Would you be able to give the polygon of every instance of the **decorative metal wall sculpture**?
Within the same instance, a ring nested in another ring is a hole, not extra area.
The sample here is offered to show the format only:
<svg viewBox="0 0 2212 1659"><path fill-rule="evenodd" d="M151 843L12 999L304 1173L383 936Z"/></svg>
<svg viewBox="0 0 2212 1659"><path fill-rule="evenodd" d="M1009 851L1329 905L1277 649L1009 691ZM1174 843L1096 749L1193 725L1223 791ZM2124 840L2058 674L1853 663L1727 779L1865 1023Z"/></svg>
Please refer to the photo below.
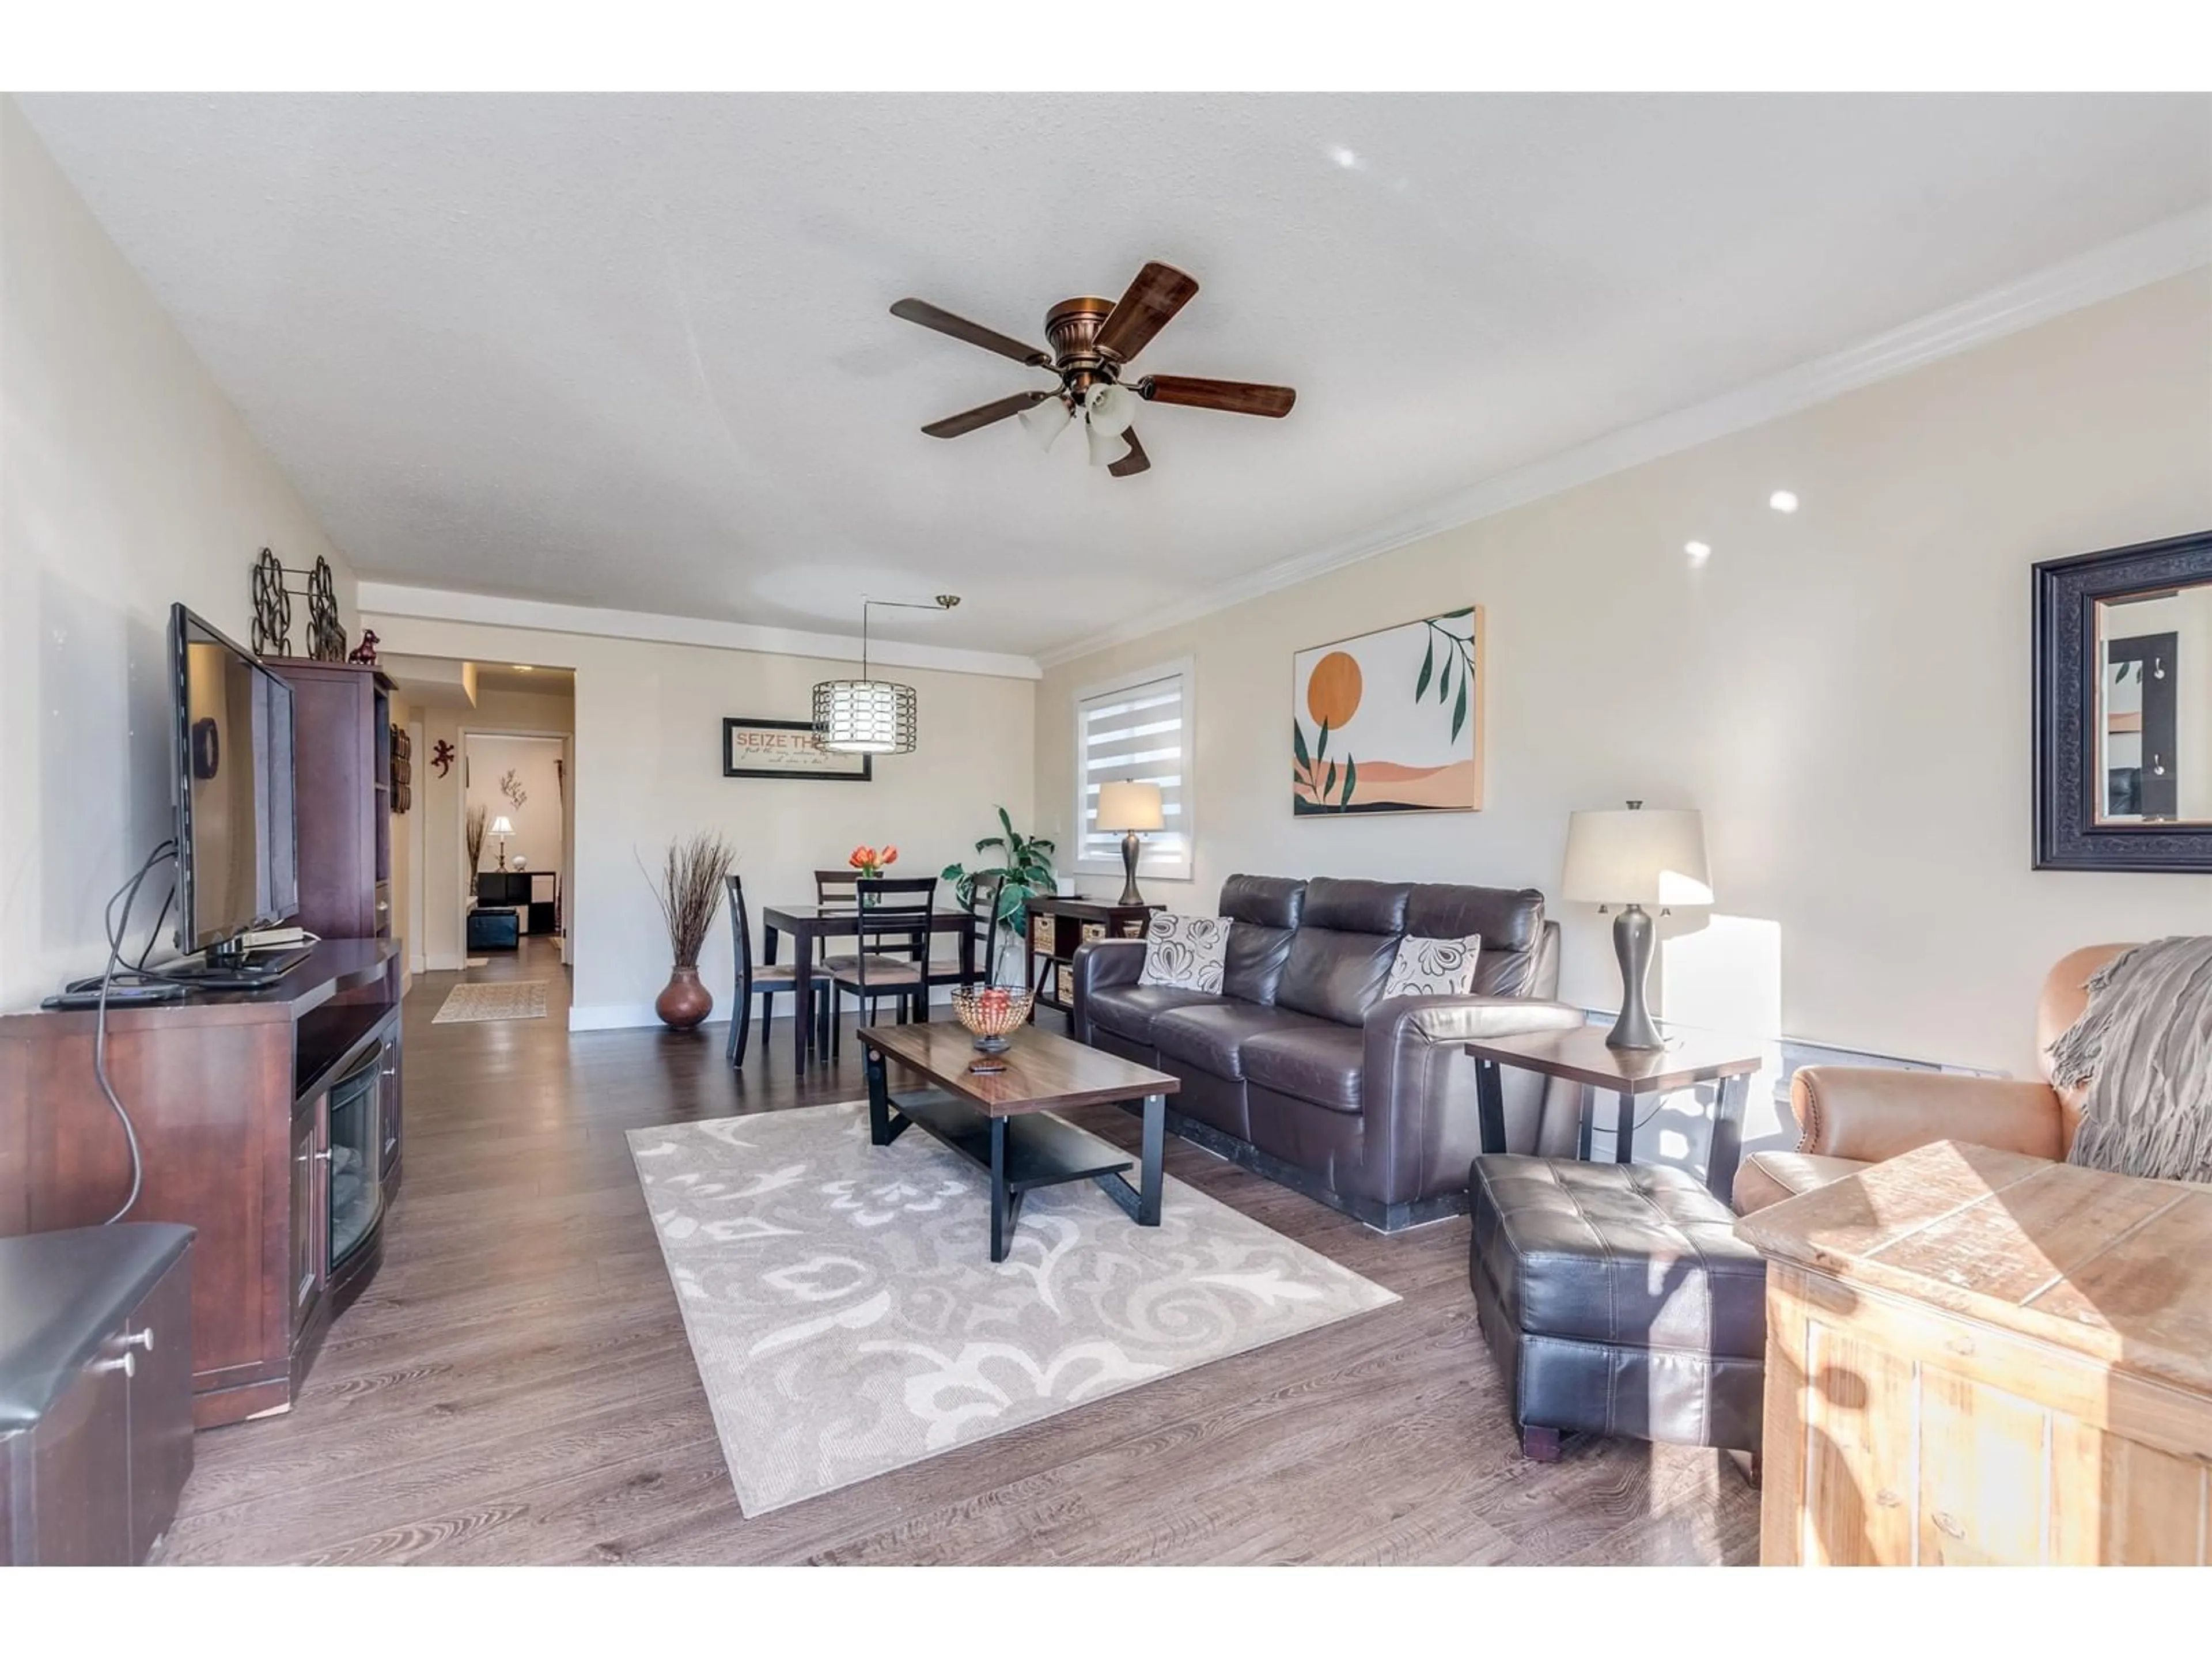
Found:
<svg viewBox="0 0 2212 1659"><path fill-rule="evenodd" d="M257 656L290 655L289 632L290 616L289 599L284 583L284 568L270 548L262 549L251 574L253 612L250 642Z"/></svg>
<svg viewBox="0 0 2212 1659"><path fill-rule="evenodd" d="M317 661L344 662L348 652L347 634L339 623L332 571L326 560L319 556L307 577L309 655Z"/></svg>
<svg viewBox="0 0 2212 1659"><path fill-rule="evenodd" d="M289 572L270 548L264 547L253 568L252 577L253 614L251 639L257 656L289 656L290 592L305 592L308 602L308 657L317 661L342 662L347 659L347 635L339 621L333 573L325 557L319 556L301 586L288 586Z"/></svg>

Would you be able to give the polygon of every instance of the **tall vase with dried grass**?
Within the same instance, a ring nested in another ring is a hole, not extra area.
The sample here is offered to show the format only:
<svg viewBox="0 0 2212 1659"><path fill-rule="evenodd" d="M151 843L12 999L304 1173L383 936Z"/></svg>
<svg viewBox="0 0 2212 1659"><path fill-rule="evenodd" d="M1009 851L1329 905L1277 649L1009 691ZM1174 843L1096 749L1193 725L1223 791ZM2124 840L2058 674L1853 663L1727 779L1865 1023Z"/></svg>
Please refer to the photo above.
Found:
<svg viewBox="0 0 2212 1659"><path fill-rule="evenodd" d="M481 855L486 834L488 807L482 805L468 807L465 814L465 836L471 890L473 891L474 878L481 867Z"/></svg>
<svg viewBox="0 0 2212 1659"><path fill-rule="evenodd" d="M672 1030L690 1031L705 1020L714 1006L711 993L700 981L697 962L723 897L726 878L734 860L734 853L720 832L701 832L672 840L665 849L663 871L653 890L668 931L672 957L672 977L654 1004L657 1014Z"/></svg>

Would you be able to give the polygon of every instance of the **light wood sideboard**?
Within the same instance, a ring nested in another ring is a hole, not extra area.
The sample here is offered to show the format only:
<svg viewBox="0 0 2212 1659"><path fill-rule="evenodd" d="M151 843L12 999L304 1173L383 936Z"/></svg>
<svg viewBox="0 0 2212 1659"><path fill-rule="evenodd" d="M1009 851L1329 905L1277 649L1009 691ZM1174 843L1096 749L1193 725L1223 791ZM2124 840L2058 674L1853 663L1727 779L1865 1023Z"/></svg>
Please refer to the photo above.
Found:
<svg viewBox="0 0 2212 1659"><path fill-rule="evenodd" d="M2212 1187L2136 1180L1962 1143L1941 1142L1742 1218L1738 1230L1768 1257L1768 1333L1760 1559L1765 1565L2206 1564L2212 1530Z"/></svg>

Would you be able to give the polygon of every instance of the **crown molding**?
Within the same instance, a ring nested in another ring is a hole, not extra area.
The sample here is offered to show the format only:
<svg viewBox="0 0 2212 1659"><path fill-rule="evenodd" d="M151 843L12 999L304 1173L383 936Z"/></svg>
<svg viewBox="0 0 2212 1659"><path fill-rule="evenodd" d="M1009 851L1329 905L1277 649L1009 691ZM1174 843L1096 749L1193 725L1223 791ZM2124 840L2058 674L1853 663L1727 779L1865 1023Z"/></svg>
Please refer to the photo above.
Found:
<svg viewBox="0 0 2212 1659"><path fill-rule="evenodd" d="M618 611L363 580L357 583L356 609L365 615L395 617L851 662L862 659L861 641L852 636L702 618ZM872 664L1033 681L1042 676L1038 662L1022 655L873 639L867 645L867 659Z"/></svg>
<svg viewBox="0 0 2212 1659"><path fill-rule="evenodd" d="M1840 350L1708 399L1492 477L1421 510L1196 593L1188 599L1036 653L1048 670L1108 647L1129 642L1453 529L1767 422L1966 351L2045 320L2212 263L2212 207L2186 212Z"/></svg>

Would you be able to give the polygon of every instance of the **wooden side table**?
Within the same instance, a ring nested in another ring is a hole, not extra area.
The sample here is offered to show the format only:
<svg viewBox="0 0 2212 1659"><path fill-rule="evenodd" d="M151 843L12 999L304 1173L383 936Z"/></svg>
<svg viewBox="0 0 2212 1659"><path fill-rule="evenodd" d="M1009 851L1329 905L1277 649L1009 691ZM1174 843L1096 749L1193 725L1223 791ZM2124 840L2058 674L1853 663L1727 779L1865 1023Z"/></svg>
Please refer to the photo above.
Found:
<svg viewBox="0 0 2212 1659"><path fill-rule="evenodd" d="M1063 972L1082 944L1096 939L1143 939L1150 915L1166 908L1158 902L1128 905L1089 898L1036 896L1027 899L1028 924L1025 954L1025 982L1037 991L1036 1004L1068 1014L1073 1010L1061 981ZM1038 963L1043 962L1054 981L1048 991L1038 980Z"/></svg>
<svg viewBox="0 0 2212 1659"><path fill-rule="evenodd" d="M1763 1062L1756 1045L1744 1039L1697 1033L1668 1038L1669 1047L1656 1050L1618 1050L1607 1046L1605 1027L1587 1025L1572 1029L1469 1041L1464 1049L1476 1062L1482 1146L1486 1152L1505 1152L1502 1089L1498 1067L1508 1065L1614 1094L1618 1098L1614 1154L1616 1163L1632 1162L1636 1100L1639 1096L1662 1094L1711 1081L1719 1084L1706 1176L1708 1190L1728 1200L1741 1155L1742 1119L1750 1078ZM1594 1109L1586 1093L1580 1126L1578 1157L1589 1158Z"/></svg>
<svg viewBox="0 0 2212 1659"><path fill-rule="evenodd" d="M1761 1559L1764 1565L2195 1565L2212 1559L2212 1188L2118 1176L1960 1142L1937 1142L1742 1218L1737 1231L1768 1258Z"/></svg>

